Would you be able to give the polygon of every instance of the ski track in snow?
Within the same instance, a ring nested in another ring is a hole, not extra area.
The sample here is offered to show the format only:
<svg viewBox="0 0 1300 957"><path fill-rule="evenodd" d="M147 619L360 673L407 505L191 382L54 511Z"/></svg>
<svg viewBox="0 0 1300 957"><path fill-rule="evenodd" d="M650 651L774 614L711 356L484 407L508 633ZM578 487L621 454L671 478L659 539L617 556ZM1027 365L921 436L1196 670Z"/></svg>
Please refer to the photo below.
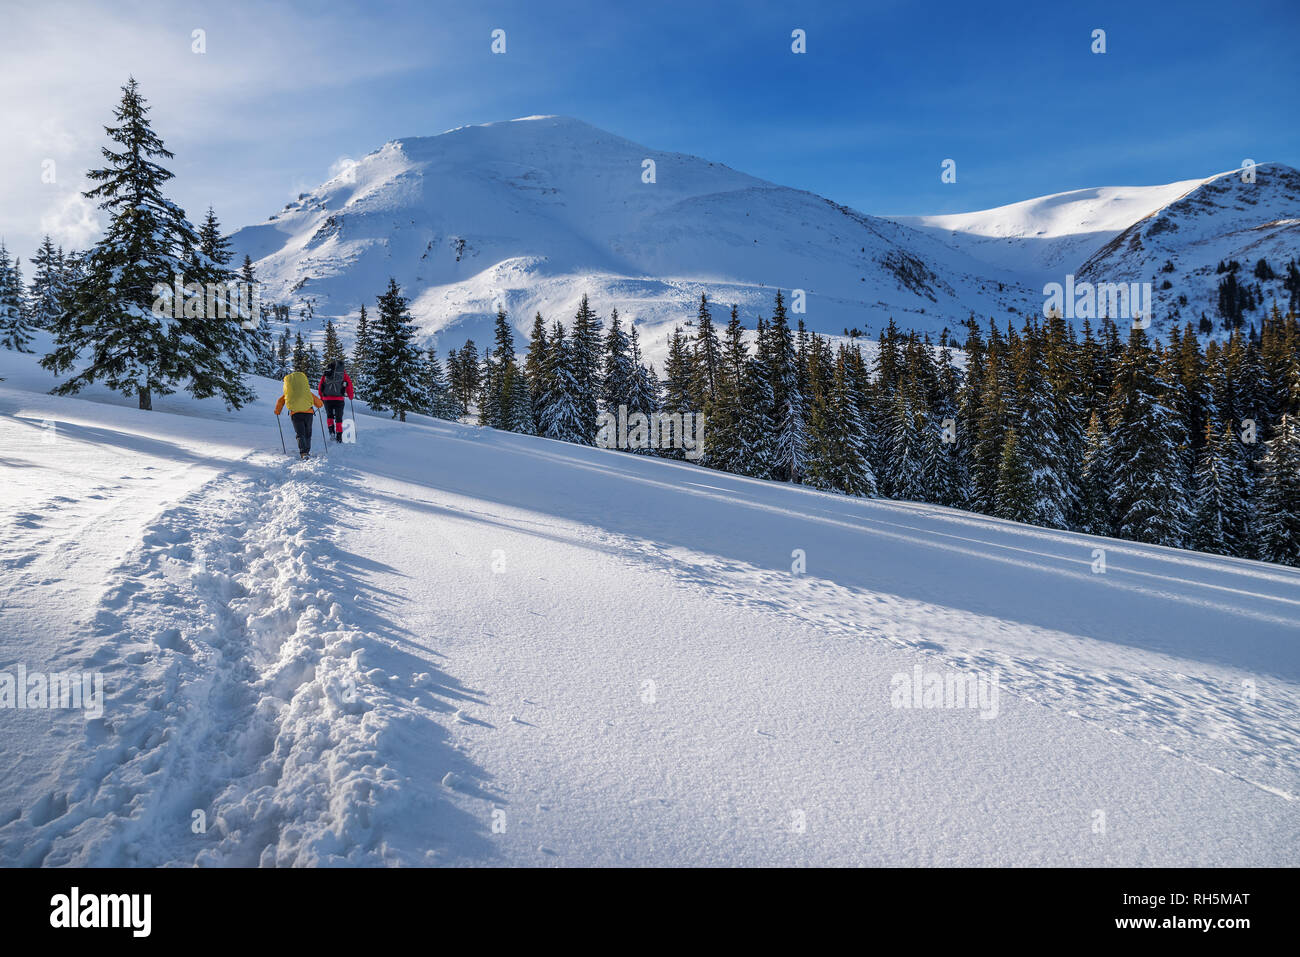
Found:
<svg viewBox="0 0 1300 957"><path fill-rule="evenodd" d="M52 792L0 831L0 850L22 848L15 861L22 865L286 865L438 863L447 835L456 833L460 853L480 853L470 827L455 827L456 809L438 805L392 765L393 738L417 736L426 749L451 748L430 714L454 710L447 700L475 700L401 648L395 638L360 628L347 596L357 588L348 559L321 529L338 529L338 514L357 507L345 497L344 471L322 469L320 460L286 466L255 454L246 471L223 474L162 514L119 570L92 622L97 650L85 664L105 673L106 694L115 704L108 718L87 722L86 742L93 756L73 793ZM416 860L378 835L439 819L442 833L424 833L424 851ZM194 834L195 810L207 815L203 835Z"/></svg>

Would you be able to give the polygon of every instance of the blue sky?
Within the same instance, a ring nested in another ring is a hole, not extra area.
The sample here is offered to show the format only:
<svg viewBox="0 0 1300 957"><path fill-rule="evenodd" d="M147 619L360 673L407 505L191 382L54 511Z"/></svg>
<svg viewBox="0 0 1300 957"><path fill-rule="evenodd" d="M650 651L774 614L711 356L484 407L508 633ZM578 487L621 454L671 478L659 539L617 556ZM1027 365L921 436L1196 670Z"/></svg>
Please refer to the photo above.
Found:
<svg viewBox="0 0 1300 957"><path fill-rule="evenodd" d="M1185 3L810 2L798 4L549 2L499 3L50 3L6 3L6 31L0 38L0 119L8 141L0 156L0 237L26 254L46 229L71 246L95 232L94 214L77 198L126 74L135 73L152 104L155 126L176 153L172 194L196 219L210 202L229 229L262 219L326 177L334 163L369 152L390 139L545 112L572 115L653 148L691 153L876 214L968 211L1084 186L1153 184L1200 177L1236 167L1246 158L1300 165L1300 1L1258 0L1248 5ZM806 30L807 54L791 53L793 29ZM492 30L506 30L506 54L490 52ZM941 162L957 162L957 183L940 182ZM1091 53L1093 29L1106 30L1106 53ZM192 52L195 29L205 30L206 53ZM43 163L54 159L56 182L42 182Z"/></svg>

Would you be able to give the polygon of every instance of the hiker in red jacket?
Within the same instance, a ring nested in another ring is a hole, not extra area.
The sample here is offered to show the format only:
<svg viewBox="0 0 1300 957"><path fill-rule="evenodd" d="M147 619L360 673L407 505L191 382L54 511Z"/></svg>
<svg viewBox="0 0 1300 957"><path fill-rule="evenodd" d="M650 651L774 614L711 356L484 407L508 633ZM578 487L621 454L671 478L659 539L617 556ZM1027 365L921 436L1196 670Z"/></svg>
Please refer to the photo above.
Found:
<svg viewBox="0 0 1300 957"><path fill-rule="evenodd" d="M343 415L345 394L348 399L354 398L353 382L345 370L343 359L338 359L330 362L326 367L319 383L317 391L324 403L329 428L338 443L343 441Z"/></svg>

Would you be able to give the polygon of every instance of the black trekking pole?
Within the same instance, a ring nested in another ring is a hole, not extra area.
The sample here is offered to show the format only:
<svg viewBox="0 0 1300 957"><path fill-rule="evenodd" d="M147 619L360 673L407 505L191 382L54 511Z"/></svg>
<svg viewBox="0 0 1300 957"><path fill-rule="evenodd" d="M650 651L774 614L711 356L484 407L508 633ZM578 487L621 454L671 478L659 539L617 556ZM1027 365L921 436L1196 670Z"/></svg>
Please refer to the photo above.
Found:
<svg viewBox="0 0 1300 957"><path fill-rule="evenodd" d="M276 419L282 444L282 449L287 457L287 448L284 441L282 426L279 414L276 414Z"/></svg>
<svg viewBox="0 0 1300 957"><path fill-rule="evenodd" d="M328 447L329 441L325 429L325 422L323 417L319 420L323 438L323 446L326 459L328 456Z"/></svg>

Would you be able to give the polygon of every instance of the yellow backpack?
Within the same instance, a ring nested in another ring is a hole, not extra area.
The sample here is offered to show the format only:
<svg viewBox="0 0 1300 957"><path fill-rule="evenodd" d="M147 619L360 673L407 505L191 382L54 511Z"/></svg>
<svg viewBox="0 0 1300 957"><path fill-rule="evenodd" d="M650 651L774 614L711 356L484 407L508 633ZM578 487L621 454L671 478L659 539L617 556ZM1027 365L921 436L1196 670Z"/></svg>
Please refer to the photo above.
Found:
<svg viewBox="0 0 1300 957"><path fill-rule="evenodd" d="M291 413L312 412L315 407L315 401L307 377L300 371L294 371L283 379L286 405Z"/></svg>

